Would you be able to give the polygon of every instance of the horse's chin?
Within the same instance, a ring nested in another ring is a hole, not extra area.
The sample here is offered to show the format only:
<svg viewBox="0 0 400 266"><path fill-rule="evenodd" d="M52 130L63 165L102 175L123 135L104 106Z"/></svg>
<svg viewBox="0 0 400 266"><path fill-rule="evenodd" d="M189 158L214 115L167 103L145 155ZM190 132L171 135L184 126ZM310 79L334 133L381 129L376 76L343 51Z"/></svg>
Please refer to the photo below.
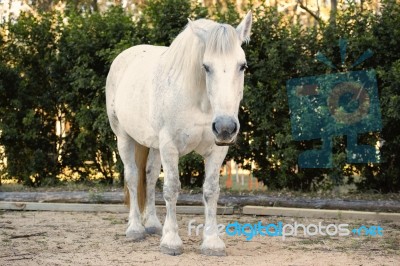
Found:
<svg viewBox="0 0 400 266"><path fill-rule="evenodd" d="M218 146L231 146L235 144L236 143L236 139L234 139L228 142L221 141L215 140L215 144Z"/></svg>

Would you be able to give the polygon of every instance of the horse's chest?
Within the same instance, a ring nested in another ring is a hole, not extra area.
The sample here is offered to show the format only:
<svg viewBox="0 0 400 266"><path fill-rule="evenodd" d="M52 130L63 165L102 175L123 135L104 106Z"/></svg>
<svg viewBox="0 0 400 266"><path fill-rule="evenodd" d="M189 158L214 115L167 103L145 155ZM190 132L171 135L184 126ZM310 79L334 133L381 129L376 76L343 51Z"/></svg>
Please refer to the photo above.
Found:
<svg viewBox="0 0 400 266"><path fill-rule="evenodd" d="M209 142L209 135L212 134L211 125L212 116L211 112L205 112L197 107L196 105L190 106L181 102L174 102L174 104L169 104L160 102L157 106L162 106L163 110L161 112L161 108L154 109L155 117L154 121L159 121L154 125L159 126L160 131L160 146L163 146L164 144L173 143L181 156L191 152L203 142ZM167 99L166 97L156 99L160 101Z"/></svg>
<svg viewBox="0 0 400 266"><path fill-rule="evenodd" d="M191 127L187 127L183 129L178 129L175 136L175 143L181 155L184 155L194 150L203 140L204 132L205 128L202 126L194 125Z"/></svg>

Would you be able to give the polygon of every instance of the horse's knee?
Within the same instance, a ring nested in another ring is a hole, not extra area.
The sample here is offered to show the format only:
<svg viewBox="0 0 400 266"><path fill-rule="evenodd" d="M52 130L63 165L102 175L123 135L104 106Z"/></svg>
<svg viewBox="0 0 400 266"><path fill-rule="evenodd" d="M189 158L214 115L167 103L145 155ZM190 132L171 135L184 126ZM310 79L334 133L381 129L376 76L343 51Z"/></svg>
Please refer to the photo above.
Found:
<svg viewBox="0 0 400 266"><path fill-rule="evenodd" d="M212 184L204 183L203 188L203 196L204 200L206 203L210 201L208 200L214 199L218 197L219 197L219 195L220 189L219 184Z"/></svg>
<svg viewBox="0 0 400 266"><path fill-rule="evenodd" d="M168 201L176 201L180 190L181 184L179 180L180 179L175 179L174 182L167 182L164 184L163 191L163 195L165 200Z"/></svg>
<svg viewBox="0 0 400 266"><path fill-rule="evenodd" d="M176 201L179 193L179 189L175 188L166 187L164 186L163 192L163 196L165 200L166 201L170 202L171 201Z"/></svg>

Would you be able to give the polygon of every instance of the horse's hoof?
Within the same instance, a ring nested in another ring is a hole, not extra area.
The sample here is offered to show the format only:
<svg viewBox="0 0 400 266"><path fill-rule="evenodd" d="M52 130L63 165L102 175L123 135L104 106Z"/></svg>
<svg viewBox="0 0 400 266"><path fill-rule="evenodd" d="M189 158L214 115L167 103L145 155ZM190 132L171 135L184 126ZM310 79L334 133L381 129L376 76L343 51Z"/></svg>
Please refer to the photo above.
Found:
<svg viewBox="0 0 400 266"><path fill-rule="evenodd" d="M174 256L181 255L182 253L182 248L180 247L173 248L166 246L161 245L160 247L160 251L165 254Z"/></svg>
<svg viewBox="0 0 400 266"><path fill-rule="evenodd" d="M162 235L162 228L152 227L146 227L145 230L147 234L153 234Z"/></svg>
<svg viewBox="0 0 400 266"><path fill-rule="evenodd" d="M131 241L139 241L145 239L145 232L141 232L129 231L130 232L126 232L126 238Z"/></svg>
<svg viewBox="0 0 400 266"><path fill-rule="evenodd" d="M201 254L209 256L226 256L226 252L225 249L216 249L202 248L201 250Z"/></svg>

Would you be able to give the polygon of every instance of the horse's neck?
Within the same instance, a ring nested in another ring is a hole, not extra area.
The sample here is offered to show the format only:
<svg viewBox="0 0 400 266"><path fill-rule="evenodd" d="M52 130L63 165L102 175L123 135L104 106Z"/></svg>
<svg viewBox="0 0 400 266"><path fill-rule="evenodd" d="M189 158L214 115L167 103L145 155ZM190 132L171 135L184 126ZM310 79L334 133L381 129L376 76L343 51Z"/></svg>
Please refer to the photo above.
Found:
<svg viewBox="0 0 400 266"><path fill-rule="evenodd" d="M171 80L170 86L167 86L174 98L176 98L180 105L182 102L180 101L185 101L185 104L199 110L203 113L211 113L211 106L208 97L205 83L205 79L200 81L194 82L197 78L190 75L185 76L181 75L176 78Z"/></svg>
<svg viewBox="0 0 400 266"><path fill-rule="evenodd" d="M203 72L202 68L196 66L202 66L201 62L197 62L192 68L191 71L186 71L182 73L182 88L185 94L189 99L189 101L193 101L193 105L197 106L203 112L209 112L210 108L211 108L207 94L206 83L205 76L199 75L197 74Z"/></svg>
<svg viewBox="0 0 400 266"><path fill-rule="evenodd" d="M198 91L194 92L197 93L197 102L196 102L199 108L200 111L204 113L210 113L211 111L211 107L210 103L205 86L202 88L198 88L194 89Z"/></svg>

